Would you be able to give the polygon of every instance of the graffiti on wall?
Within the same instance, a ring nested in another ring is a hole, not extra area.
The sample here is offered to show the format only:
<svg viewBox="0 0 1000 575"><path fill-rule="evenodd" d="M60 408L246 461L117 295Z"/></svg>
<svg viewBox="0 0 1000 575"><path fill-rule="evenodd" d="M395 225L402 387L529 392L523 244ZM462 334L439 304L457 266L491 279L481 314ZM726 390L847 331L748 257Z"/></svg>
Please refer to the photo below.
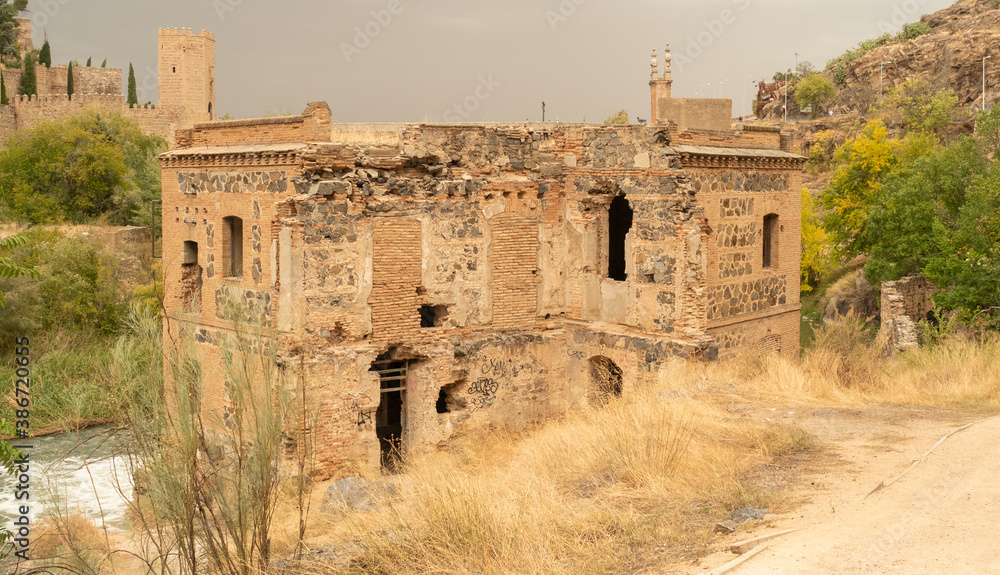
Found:
<svg viewBox="0 0 1000 575"><path fill-rule="evenodd" d="M357 425L360 426L373 423L376 411L371 409L363 409L355 398L349 409L349 413L357 413Z"/></svg>
<svg viewBox="0 0 1000 575"><path fill-rule="evenodd" d="M495 401L497 392L500 387L500 383L494 379L483 377L470 384L468 388L468 393L471 397L470 401L474 408L480 409L489 406Z"/></svg>
<svg viewBox="0 0 1000 575"><path fill-rule="evenodd" d="M522 373L529 370L531 366L520 362L512 358L506 360L500 359L490 358L483 361L480 367L480 370L483 376L507 379L513 377L517 377Z"/></svg>

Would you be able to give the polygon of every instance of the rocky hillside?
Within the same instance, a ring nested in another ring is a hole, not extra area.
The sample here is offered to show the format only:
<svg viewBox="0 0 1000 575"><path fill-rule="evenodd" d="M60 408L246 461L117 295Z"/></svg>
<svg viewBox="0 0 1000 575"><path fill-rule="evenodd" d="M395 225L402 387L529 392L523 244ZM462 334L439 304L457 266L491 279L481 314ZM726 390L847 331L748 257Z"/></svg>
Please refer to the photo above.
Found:
<svg viewBox="0 0 1000 575"><path fill-rule="evenodd" d="M878 99L880 63L890 61L894 64L885 67L884 81L886 90L912 79L923 78L935 86L954 90L961 105L972 105L982 100L982 58L990 54L993 58L987 61L987 104L1000 100L1000 0L960 0L952 6L933 14L923 16L920 20L930 27L930 32L907 41L893 41L873 49L844 65L836 79L832 69L824 72L833 79L840 80L838 93L833 106L834 112L863 112Z"/></svg>

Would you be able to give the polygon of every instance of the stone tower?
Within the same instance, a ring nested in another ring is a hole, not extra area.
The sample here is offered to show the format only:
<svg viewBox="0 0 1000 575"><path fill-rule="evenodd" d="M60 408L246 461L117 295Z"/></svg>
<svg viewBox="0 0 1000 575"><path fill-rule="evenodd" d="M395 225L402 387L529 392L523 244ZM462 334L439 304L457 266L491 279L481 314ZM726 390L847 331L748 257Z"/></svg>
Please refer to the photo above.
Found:
<svg viewBox="0 0 1000 575"><path fill-rule="evenodd" d="M158 34L159 50L159 106L164 107L184 108L188 121L195 123L210 121L216 119L215 100L215 39L212 34L204 30L196 34L190 29L161 29Z"/></svg>
<svg viewBox="0 0 1000 575"><path fill-rule="evenodd" d="M658 116L658 101L671 98L672 76L671 70L672 58L669 43L665 52L665 69L662 77L658 75L658 56L656 50L653 51L651 59L651 79L650 83L652 108L650 122L656 124L660 118Z"/></svg>

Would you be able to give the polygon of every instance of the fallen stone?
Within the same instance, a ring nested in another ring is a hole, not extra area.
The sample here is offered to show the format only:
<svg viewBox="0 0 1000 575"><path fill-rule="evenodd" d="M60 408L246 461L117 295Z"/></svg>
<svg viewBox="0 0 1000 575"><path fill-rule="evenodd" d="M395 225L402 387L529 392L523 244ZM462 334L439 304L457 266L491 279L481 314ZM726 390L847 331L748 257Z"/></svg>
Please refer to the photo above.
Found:
<svg viewBox="0 0 1000 575"><path fill-rule="evenodd" d="M722 522L717 523L715 531L719 533L725 533L723 534L733 533L737 528L739 524L736 522L731 520L727 520Z"/></svg>
<svg viewBox="0 0 1000 575"><path fill-rule="evenodd" d="M371 482L356 478L347 478L331 485L327 490L320 508L320 512L325 513L342 514L349 510L367 512L375 509L374 501L380 497L390 497L395 495L395 486L380 482Z"/></svg>
<svg viewBox="0 0 1000 575"><path fill-rule="evenodd" d="M763 509L746 508L734 511L729 516L729 520L737 523L738 524L743 523L752 519L755 520L763 520L766 514L770 513L769 510Z"/></svg>

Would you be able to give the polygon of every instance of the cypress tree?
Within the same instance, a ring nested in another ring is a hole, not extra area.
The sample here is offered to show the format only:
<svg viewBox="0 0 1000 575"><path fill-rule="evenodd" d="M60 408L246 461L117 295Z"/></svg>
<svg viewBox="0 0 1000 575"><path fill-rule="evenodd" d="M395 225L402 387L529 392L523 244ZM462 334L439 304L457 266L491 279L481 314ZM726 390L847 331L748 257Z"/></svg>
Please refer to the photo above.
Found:
<svg viewBox="0 0 1000 575"><path fill-rule="evenodd" d="M74 67L72 60L68 66L67 89L67 93L70 99L71 99L74 92L74 79L73 75Z"/></svg>
<svg viewBox="0 0 1000 575"><path fill-rule="evenodd" d="M38 59L39 63L43 64L51 68L51 51L50 46L48 40L45 40L44 44L39 53Z"/></svg>
<svg viewBox="0 0 1000 575"><path fill-rule="evenodd" d="M102 68L105 68L107 64L107 59L104 59L101 65Z"/></svg>
<svg viewBox="0 0 1000 575"><path fill-rule="evenodd" d="M88 59L86 63L86 67L91 67L92 59L92 57L88 57Z"/></svg>
<svg viewBox="0 0 1000 575"><path fill-rule="evenodd" d="M127 104L131 107L138 105L136 85L134 70L131 62L129 68Z"/></svg>
<svg viewBox="0 0 1000 575"><path fill-rule="evenodd" d="M9 105L6 89L5 82L2 74L0 74L0 105Z"/></svg>
<svg viewBox="0 0 1000 575"><path fill-rule="evenodd" d="M23 95L37 95L35 64L35 58L33 54L29 52L25 57L23 63L23 72L19 88L19 93Z"/></svg>

